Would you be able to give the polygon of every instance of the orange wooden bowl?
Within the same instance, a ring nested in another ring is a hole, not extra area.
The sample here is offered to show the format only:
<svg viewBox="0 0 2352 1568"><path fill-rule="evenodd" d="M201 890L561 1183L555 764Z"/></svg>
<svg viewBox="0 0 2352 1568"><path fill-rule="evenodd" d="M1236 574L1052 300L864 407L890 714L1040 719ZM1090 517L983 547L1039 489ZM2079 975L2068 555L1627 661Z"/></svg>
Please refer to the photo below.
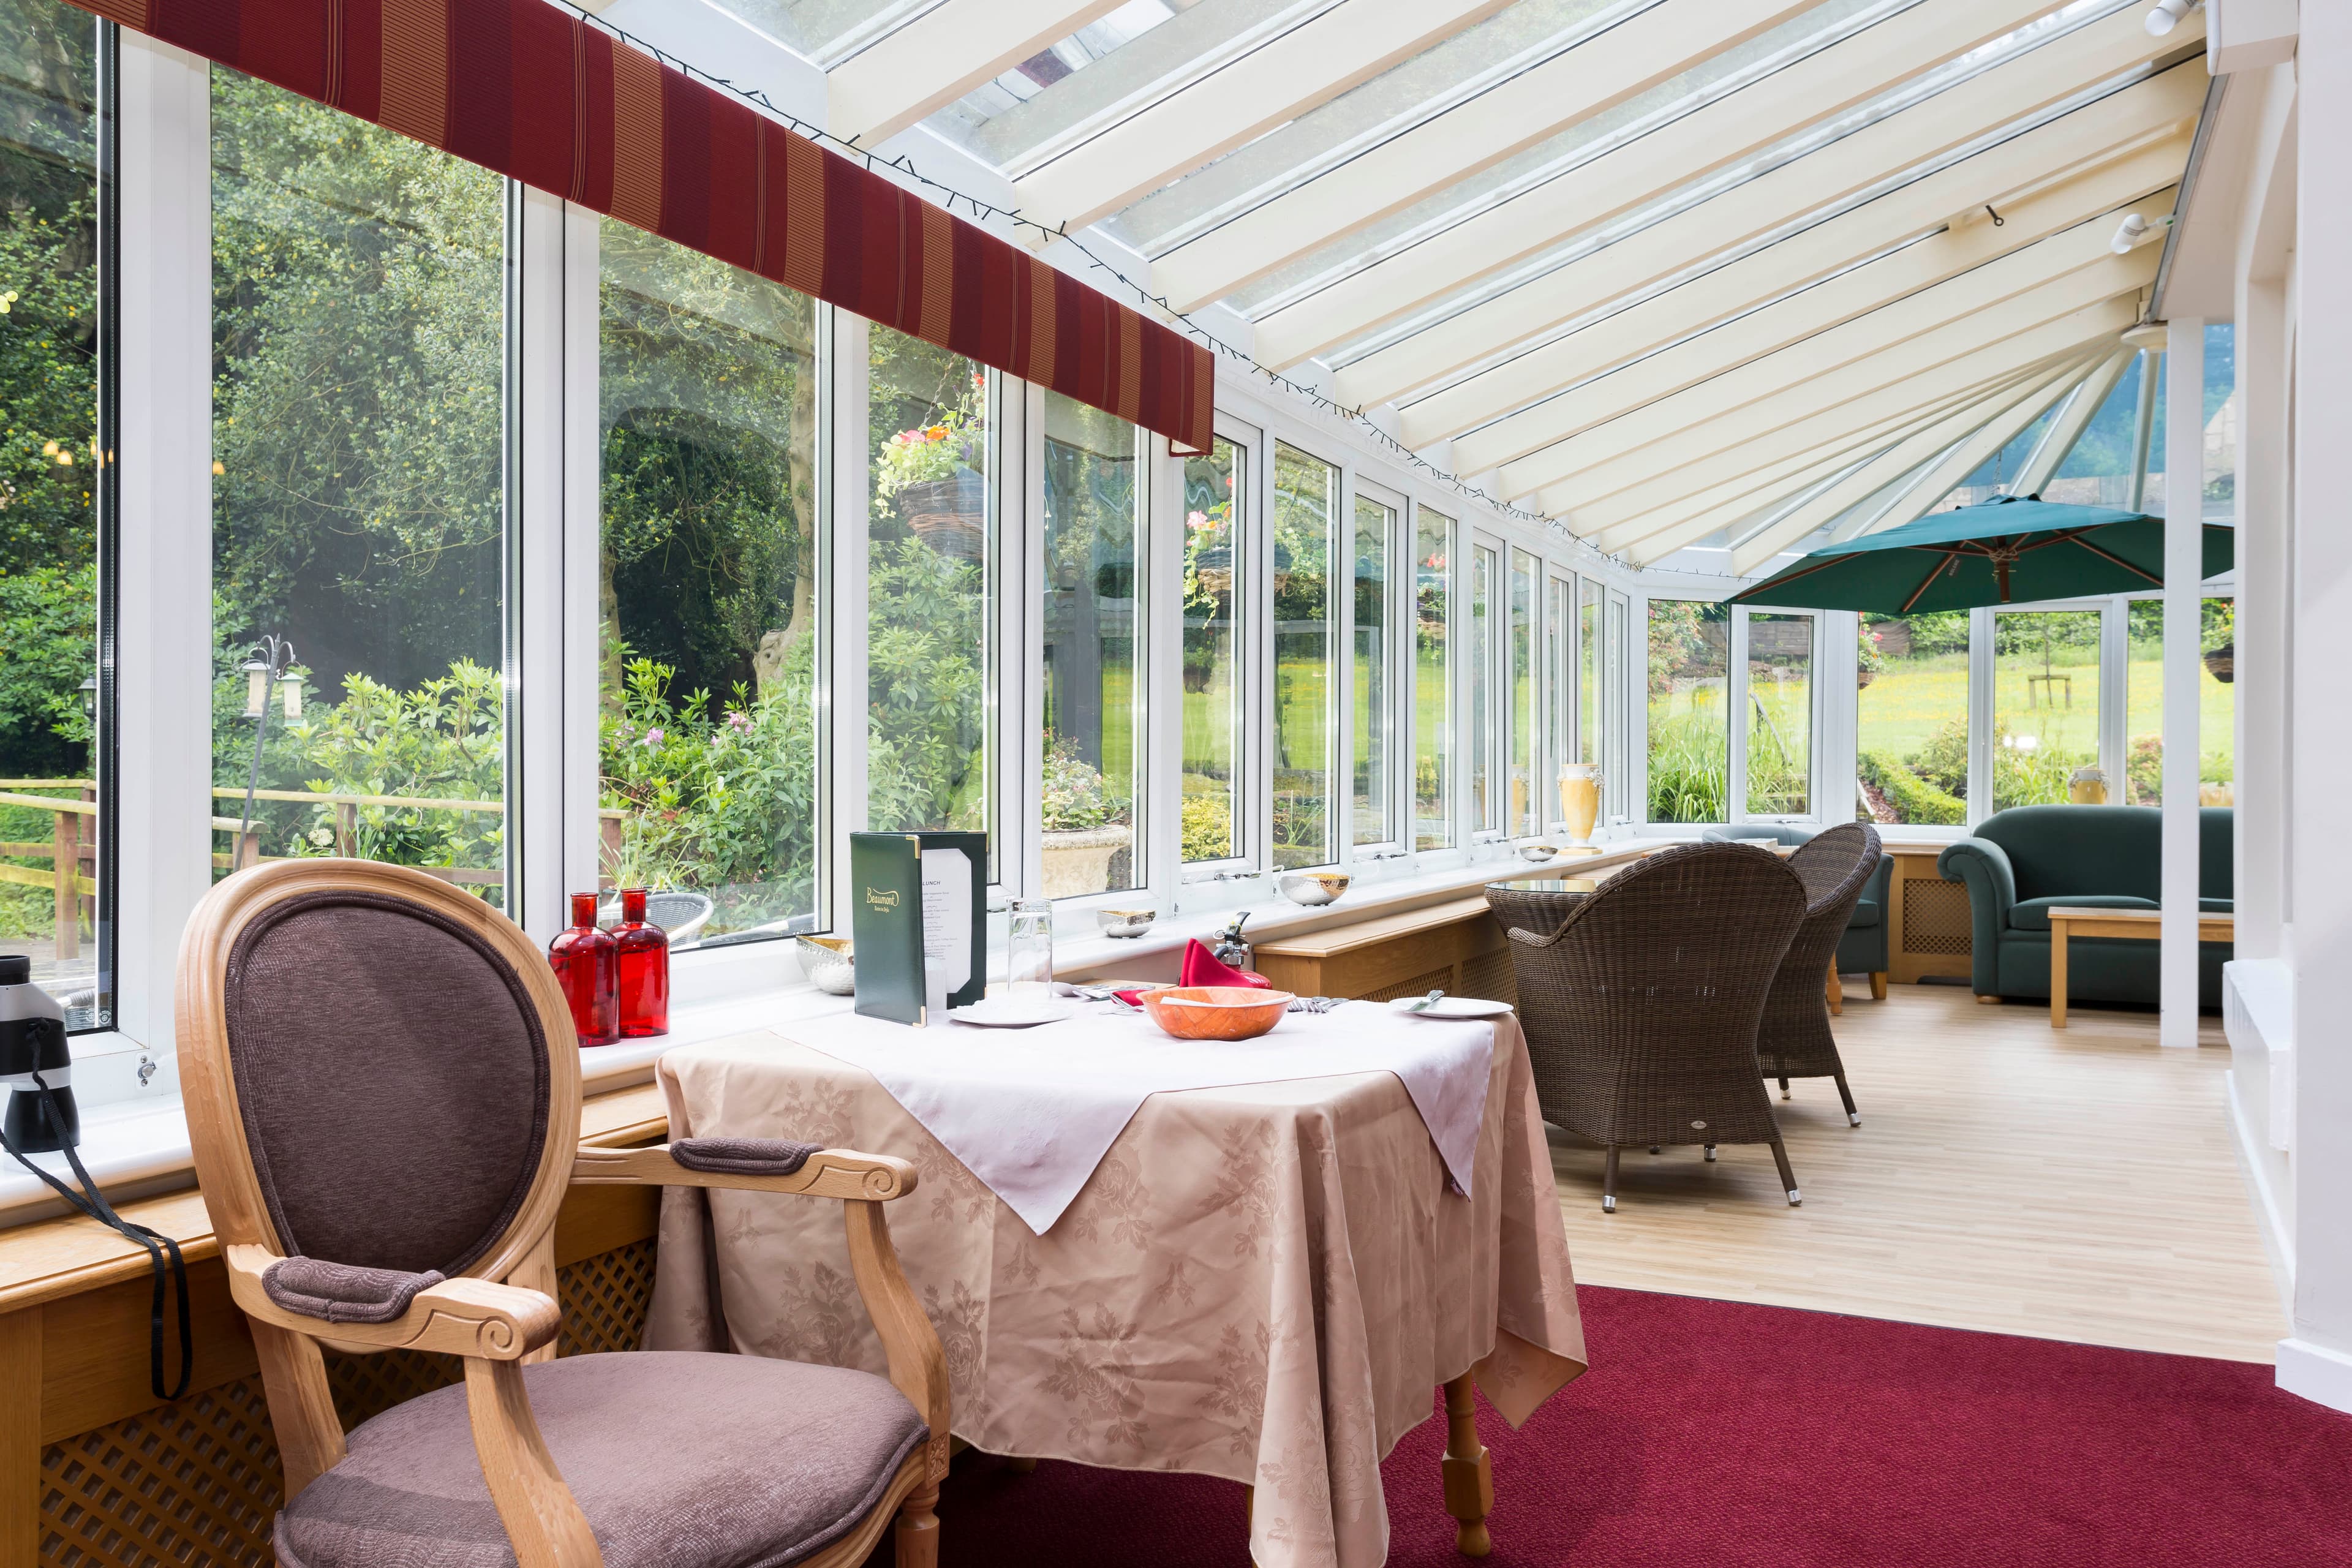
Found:
<svg viewBox="0 0 2352 1568"><path fill-rule="evenodd" d="M1153 1022L1171 1037L1181 1039L1238 1041L1265 1035L1276 1026L1296 998L1291 993L1250 987L1216 986L1171 987L1144 991L1138 999Z"/></svg>

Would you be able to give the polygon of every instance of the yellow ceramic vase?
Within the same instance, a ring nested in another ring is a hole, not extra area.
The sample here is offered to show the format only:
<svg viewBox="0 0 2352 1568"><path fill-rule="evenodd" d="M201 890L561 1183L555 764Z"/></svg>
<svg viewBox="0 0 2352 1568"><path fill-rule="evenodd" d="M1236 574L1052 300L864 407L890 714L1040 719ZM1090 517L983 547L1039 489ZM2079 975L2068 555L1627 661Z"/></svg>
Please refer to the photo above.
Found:
<svg viewBox="0 0 2352 1568"><path fill-rule="evenodd" d="M1561 818L1576 848L1588 847L1600 813L1602 779L1600 768L1594 763L1572 763L1561 766L1558 784Z"/></svg>

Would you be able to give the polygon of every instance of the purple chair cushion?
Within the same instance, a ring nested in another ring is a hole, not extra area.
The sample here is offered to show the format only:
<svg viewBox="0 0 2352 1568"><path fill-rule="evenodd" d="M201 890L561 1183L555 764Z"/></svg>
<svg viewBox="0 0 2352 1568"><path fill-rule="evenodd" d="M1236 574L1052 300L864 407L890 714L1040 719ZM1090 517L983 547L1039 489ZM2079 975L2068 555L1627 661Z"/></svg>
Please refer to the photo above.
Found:
<svg viewBox="0 0 2352 1568"><path fill-rule="evenodd" d="M457 1276L479 1260L513 1222L532 1188L547 1136L551 1077L547 1040L530 995L514 969L478 934L427 906L386 894L330 889L289 897L257 914L234 942L226 973L226 1018L238 1105L258 1183L283 1252L364 1268Z"/></svg>
<svg viewBox="0 0 2352 1568"><path fill-rule="evenodd" d="M404 1315L417 1294L445 1281L438 1271L417 1273L361 1268L297 1257L277 1260L263 1272L262 1288L271 1301L283 1310L331 1322L378 1324L391 1322Z"/></svg>
<svg viewBox="0 0 2352 1568"><path fill-rule="evenodd" d="M673 1161L683 1168L698 1173L753 1176L785 1176L798 1173L810 1156L823 1149L824 1145L777 1139L717 1138L677 1139L668 1145Z"/></svg>
<svg viewBox="0 0 2352 1568"><path fill-rule="evenodd" d="M929 1436L921 1415L885 1380L867 1373L748 1356L688 1352L580 1355L522 1368L531 1405L556 1464L592 1526L608 1568L785 1568L847 1534L877 1504L900 1465ZM484 1480L471 1435L464 1387L452 1385L400 1405L352 1430L347 1458L303 1489L278 1517L274 1546L284 1568L512 1568L516 1560Z"/></svg>

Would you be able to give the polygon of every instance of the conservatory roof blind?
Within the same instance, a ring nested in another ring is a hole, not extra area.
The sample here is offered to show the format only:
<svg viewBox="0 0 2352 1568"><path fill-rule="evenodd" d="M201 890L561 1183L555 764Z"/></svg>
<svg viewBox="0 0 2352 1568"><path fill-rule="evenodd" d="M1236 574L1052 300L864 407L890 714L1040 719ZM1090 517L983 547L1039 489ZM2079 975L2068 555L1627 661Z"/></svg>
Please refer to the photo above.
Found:
<svg viewBox="0 0 2352 1568"><path fill-rule="evenodd" d="M783 38L825 72L830 132L884 139L913 126L995 170L1024 216L1089 237L1147 294L1203 319L1239 353L1357 411L1424 458L1641 565L1705 543L1744 573L1832 529L1888 527L1935 505L1976 453L2045 419L2071 443L2131 358L2121 334L2142 318L2162 247L2111 249L2125 215L2156 218L2176 197L2208 91L2201 9L2152 27L2146 0L627 0L633 16L709 3Z"/></svg>
<svg viewBox="0 0 2352 1568"><path fill-rule="evenodd" d="M1028 380L1165 435L1181 449L1204 450L1213 437L1213 353L768 117L745 100L698 81L544 0L72 0L81 8Z"/></svg>

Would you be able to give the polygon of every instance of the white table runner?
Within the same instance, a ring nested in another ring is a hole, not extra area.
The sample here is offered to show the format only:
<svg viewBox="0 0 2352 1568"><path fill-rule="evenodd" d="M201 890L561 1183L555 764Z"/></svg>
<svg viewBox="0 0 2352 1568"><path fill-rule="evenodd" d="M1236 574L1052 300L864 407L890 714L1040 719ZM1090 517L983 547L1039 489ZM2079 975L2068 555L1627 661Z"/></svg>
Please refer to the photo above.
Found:
<svg viewBox="0 0 2352 1568"><path fill-rule="evenodd" d="M988 1029L953 1023L919 1029L845 1013L794 1021L775 1030L780 1037L866 1070L948 1150L1042 1237L1076 1198L1143 1100L1154 1093L1380 1071L1393 1072L1405 1086L1457 1188L1469 1194L1491 1070L1493 1023L1405 1018L1381 1004L1351 1003L1325 1015L1290 1013L1267 1037L1234 1043L1172 1040L1142 1016L1087 1004L1072 1018L1027 1029Z"/></svg>

